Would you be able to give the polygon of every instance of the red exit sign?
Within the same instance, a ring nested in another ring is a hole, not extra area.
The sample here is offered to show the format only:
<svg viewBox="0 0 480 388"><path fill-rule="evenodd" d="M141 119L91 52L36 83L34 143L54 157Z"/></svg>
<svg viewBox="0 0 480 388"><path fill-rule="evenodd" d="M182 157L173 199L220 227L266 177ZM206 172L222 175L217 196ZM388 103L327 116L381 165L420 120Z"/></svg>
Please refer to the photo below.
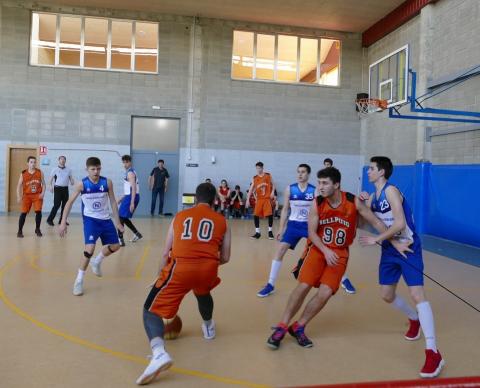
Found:
<svg viewBox="0 0 480 388"><path fill-rule="evenodd" d="M48 150L47 146L40 146L39 149L39 154L42 156L47 155L48 151Z"/></svg>

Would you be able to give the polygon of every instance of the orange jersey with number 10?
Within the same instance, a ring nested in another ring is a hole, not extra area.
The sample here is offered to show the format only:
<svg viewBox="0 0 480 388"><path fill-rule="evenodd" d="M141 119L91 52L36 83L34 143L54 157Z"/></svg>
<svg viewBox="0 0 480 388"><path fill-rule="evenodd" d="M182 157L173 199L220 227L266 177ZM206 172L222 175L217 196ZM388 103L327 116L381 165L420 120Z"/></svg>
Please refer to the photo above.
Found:
<svg viewBox="0 0 480 388"><path fill-rule="evenodd" d="M327 199L319 196L316 201L319 220L317 231L318 236L322 239L322 243L329 248L340 254L339 256L348 257L349 246L353 243L356 234L357 222L357 209L355 203L355 197L352 193L341 192L342 199L340 205L336 208L331 207ZM342 256L345 252L347 256Z"/></svg>
<svg viewBox="0 0 480 388"><path fill-rule="evenodd" d="M272 179L270 174L265 172L263 176L256 175L253 179L254 187L255 193L256 191L257 200L260 199L265 199L270 198L270 197L272 190L273 185L272 184Z"/></svg>
<svg viewBox="0 0 480 388"><path fill-rule="evenodd" d="M175 217L173 223L173 230L174 236L171 254L174 259L180 258L191 259L208 259L219 260L219 253L227 227L225 217L215 212L206 204L200 204L196 206L179 212Z"/></svg>

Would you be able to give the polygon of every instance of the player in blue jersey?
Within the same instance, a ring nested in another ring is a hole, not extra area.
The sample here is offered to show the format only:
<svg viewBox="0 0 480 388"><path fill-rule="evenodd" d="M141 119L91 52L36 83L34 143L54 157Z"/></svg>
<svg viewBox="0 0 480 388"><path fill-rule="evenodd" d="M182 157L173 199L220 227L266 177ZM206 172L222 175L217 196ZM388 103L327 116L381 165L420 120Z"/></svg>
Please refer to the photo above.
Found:
<svg viewBox="0 0 480 388"><path fill-rule="evenodd" d="M286 187L284 194L284 205L281 212L279 231L277 238L280 242L275 257L272 261L270 275L267 283L257 294L258 297L266 297L274 292L275 288L275 283L282 264L283 258L289 248L293 250L301 239L308 237L308 217L310 208L315 196L315 186L308 183L311 170L309 164L300 164L297 168L297 182Z"/></svg>
<svg viewBox="0 0 480 388"><path fill-rule="evenodd" d="M65 206L64 215L58 231L61 237L65 236L67 232L67 218L76 199L81 195L85 247L84 254L84 258L81 263L73 288L73 294L77 296L83 295L83 281L85 272L93 255L95 248L96 242L100 237L103 247L96 257L91 262L91 267L94 274L99 277L102 277L101 264L103 259L118 250L120 247L116 228L112 221L110 213L110 207L119 232L124 232L123 226L120 222L118 214L118 208L115 199L111 180L100 175L101 167L100 159L93 157L89 157L86 162L86 167L88 175L75 185L74 192Z"/></svg>
<svg viewBox="0 0 480 388"><path fill-rule="evenodd" d="M422 329L426 342L426 358L424 366L420 372L420 376L426 378L435 377L439 375L444 364L444 360L437 349L433 314L430 304L426 299L424 289L422 248L420 239L415 230L411 209L400 191L388 182L393 170L393 164L389 158L381 156L371 157L368 172L369 181L375 185L375 193L369 196L368 193L362 193L361 197L368 201L374 214L389 228L377 236L364 236L360 238L361 245L381 245L381 256L379 268L379 280L382 298L407 316L410 322L409 329L404 338L412 341L420 338ZM410 296L416 305L416 309L412 308L409 303L396 293L397 284L402 275L409 289ZM410 243L410 251L406 253L406 259L401 256L388 239Z"/></svg>
<svg viewBox="0 0 480 388"><path fill-rule="evenodd" d="M124 227L125 225L135 234L130 242L135 242L143 237L134 225L131 220L140 200L139 189L139 185L136 171L132 168L132 159L130 155L125 155L121 157L125 169L124 186L124 195L117 200L119 207L119 214L120 222ZM123 232L118 231L119 241L121 246L125 246Z"/></svg>

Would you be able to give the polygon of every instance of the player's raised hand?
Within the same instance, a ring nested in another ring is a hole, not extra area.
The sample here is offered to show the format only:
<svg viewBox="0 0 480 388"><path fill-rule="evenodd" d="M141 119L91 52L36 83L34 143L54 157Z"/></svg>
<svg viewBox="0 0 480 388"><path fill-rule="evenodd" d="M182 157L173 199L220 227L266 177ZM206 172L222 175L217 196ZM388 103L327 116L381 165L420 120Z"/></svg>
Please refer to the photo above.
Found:
<svg viewBox="0 0 480 388"><path fill-rule="evenodd" d="M58 229L58 233L61 238L65 237L67 233L67 227L66 223L63 222L59 225Z"/></svg>
<svg viewBox="0 0 480 388"><path fill-rule="evenodd" d="M358 197L361 201L367 201L370 197L369 193L364 191L360 193Z"/></svg>
<svg viewBox="0 0 480 388"><path fill-rule="evenodd" d="M323 247L325 248L321 251L324 255L328 266L334 266L338 264L338 255L332 250L327 247Z"/></svg>
<svg viewBox="0 0 480 388"><path fill-rule="evenodd" d="M406 253L407 252L413 253L412 249L410 249L410 245L413 243L410 241L401 242L397 240L390 240L391 243L398 252L405 258L407 258Z"/></svg>
<svg viewBox="0 0 480 388"><path fill-rule="evenodd" d="M369 246L377 244L376 237L372 236L365 235L359 237L359 241L362 247L363 246Z"/></svg>

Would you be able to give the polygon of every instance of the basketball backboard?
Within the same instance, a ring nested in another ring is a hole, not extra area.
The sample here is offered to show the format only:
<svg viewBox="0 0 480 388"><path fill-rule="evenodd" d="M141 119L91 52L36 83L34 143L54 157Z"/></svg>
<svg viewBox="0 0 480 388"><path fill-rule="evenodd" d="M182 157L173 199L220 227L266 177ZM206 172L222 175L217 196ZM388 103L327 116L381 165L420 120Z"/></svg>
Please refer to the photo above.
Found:
<svg viewBox="0 0 480 388"><path fill-rule="evenodd" d="M373 63L369 67L369 98L386 100L388 103L388 107L404 104L407 102L408 79L409 48L407 44Z"/></svg>

